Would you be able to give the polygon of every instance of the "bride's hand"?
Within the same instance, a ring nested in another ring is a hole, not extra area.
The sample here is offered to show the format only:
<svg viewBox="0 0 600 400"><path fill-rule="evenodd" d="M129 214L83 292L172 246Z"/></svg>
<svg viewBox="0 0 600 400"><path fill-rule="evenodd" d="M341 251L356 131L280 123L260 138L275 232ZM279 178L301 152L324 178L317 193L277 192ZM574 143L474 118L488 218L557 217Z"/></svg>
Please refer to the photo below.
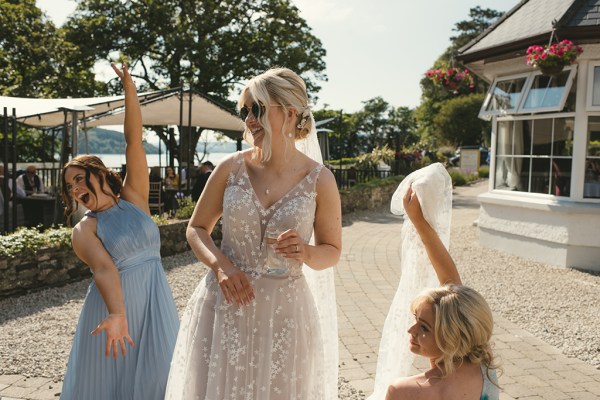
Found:
<svg viewBox="0 0 600 400"><path fill-rule="evenodd" d="M244 272L233 266L228 267L218 267L215 273L219 284L225 297L227 302L231 304L235 300L238 305L248 305L255 297L253 292L253 288Z"/></svg>
<svg viewBox="0 0 600 400"><path fill-rule="evenodd" d="M304 241L295 229L289 229L281 234L277 239L275 249L277 253L282 254L285 258L289 258L294 259L301 261L305 261L307 249Z"/></svg>

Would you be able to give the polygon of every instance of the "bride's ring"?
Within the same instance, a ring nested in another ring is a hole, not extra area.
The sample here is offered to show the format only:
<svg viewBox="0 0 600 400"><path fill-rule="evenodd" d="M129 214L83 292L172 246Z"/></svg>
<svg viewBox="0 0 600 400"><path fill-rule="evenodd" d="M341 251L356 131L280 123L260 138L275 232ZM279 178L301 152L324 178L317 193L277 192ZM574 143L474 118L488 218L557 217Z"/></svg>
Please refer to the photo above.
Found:
<svg viewBox="0 0 600 400"><path fill-rule="evenodd" d="M296 252L299 252L299 246L297 243L296 248Z"/></svg>

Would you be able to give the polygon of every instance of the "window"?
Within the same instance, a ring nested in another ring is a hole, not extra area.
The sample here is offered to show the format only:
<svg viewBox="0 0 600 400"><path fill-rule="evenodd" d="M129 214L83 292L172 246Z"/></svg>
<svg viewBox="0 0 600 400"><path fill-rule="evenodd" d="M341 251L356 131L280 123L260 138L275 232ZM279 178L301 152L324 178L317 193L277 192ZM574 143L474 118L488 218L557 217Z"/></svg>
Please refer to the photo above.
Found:
<svg viewBox="0 0 600 400"><path fill-rule="evenodd" d="M542 112L574 111L575 94L573 82L576 74L576 66L568 66L556 76L545 76L538 70L525 74L497 78L490 88L478 117L486 119L494 115L527 114Z"/></svg>
<svg viewBox="0 0 600 400"><path fill-rule="evenodd" d="M588 118L587 146L586 167L584 183L584 198L600 198L600 116L593 116Z"/></svg>
<svg viewBox="0 0 600 400"><path fill-rule="evenodd" d="M519 111L520 113L527 112L554 111L563 111L564 106L567 99L567 95L570 91L575 69L566 69L555 76L547 76L537 72L532 79L531 84L528 88L523 105Z"/></svg>
<svg viewBox="0 0 600 400"><path fill-rule="evenodd" d="M519 76L498 78L492 85L487 95L480 112L480 116L487 116L510 113L515 111L520 104L525 85L527 81L528 74Z"/></svg>
<svg viewBox="0 0 600 400"><path fill-rule="evenodd" d="M569 196L571 179L573 134L574 118L570 117L504 121L498 121L497 134L495 180L495 189L547 194L558 196Z"/></svg>
<svg viewBox="0 0 600 400"><path fill-rule="evenodd" d="M590 63L589 79L590 79L588 86L590 89L588 92L588 110L600 110L600 62Z"/></svg>

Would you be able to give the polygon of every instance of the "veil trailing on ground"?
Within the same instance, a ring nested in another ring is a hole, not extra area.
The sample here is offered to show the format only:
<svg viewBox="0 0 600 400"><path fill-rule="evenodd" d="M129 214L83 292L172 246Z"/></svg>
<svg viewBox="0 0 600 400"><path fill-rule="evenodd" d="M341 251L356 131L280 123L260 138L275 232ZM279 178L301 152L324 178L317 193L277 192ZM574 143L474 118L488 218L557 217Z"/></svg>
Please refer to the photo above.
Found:
<svg viewBox="0 0 600 400"><path fill-rule="evenodd" d="M410 312L410 302L425 288L439 286L439 282L418 234L409 219L405 218L401 234L401 245L402 249L400 262L401 276L399 285L385 322L379 349L374 392L368 400L381 400L385 398L388 386L397 378L411 375L411 368L416 356L409 351L407 330L414 322L414 317ZM398 215L404 214L403 197L411 185L418 198L425 218L438 234L444 245L448 248L449 244L452 200L452 180L441 163L435 163L412 173L403 180L394 194L391 203L391 212Z"/></svg>
<svg viewBox="0 0 600 400"><path fill-rule="evenodd" d="M327 382L326 393L326 399L338 399L338 369L339 351L338 344L337 311L333 268L328 268L321 271L316 271L304 264L303 272L316 304L319 316L324 351L326 382ZM323 162L322 156L313 115L310 112L311 130L308 136L304 139L296 141L296 148L303 153L319 163ZM314 235L310 242L314 244Z"/></svg>

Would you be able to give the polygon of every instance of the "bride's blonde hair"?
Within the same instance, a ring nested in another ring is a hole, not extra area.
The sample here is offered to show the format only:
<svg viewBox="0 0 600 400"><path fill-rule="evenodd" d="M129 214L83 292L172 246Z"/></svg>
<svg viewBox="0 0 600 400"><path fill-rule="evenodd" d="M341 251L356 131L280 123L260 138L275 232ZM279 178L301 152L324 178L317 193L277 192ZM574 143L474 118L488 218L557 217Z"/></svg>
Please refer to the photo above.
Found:
<svg viewBox="0 0 600 400"><path fill-rule="evenodd" d="M246 100L251 99L265 108L258 121L265 131L262 146L261 162L268 161L271 157L271 146L273 129L270 125L268 116L270 107L274 105L280 106L284 112L284 121L281 128L283 134L292 133L294 140L306 138L312 129L313 120L310 116L310 110L305 82L294 72L287 68L272 68L250 80L243 89L237 107L243 107ZM297 117L294 123L292 132L283 132L284 128L288 122L288 113L289 109L295 109ZM243 135L245 140L253 145L251 131L246 127ZM255 147L255 156L258 150Z"/></svg>
<svg viewBox="0 0 600 400"><path fill-rule="evenodd" d="M473 289L463 285L455 285L451 284L427 290L414 299L411 306L412 313L420 304L427 303L433 307L435 316L434 335L436 343L442 353L435 361L436 366L441 370L443 379L454 371L465 359L471 363L484 365L487 369L498 369L490 344L493 330L493 318L491 310L483 296Z"/></svg>

